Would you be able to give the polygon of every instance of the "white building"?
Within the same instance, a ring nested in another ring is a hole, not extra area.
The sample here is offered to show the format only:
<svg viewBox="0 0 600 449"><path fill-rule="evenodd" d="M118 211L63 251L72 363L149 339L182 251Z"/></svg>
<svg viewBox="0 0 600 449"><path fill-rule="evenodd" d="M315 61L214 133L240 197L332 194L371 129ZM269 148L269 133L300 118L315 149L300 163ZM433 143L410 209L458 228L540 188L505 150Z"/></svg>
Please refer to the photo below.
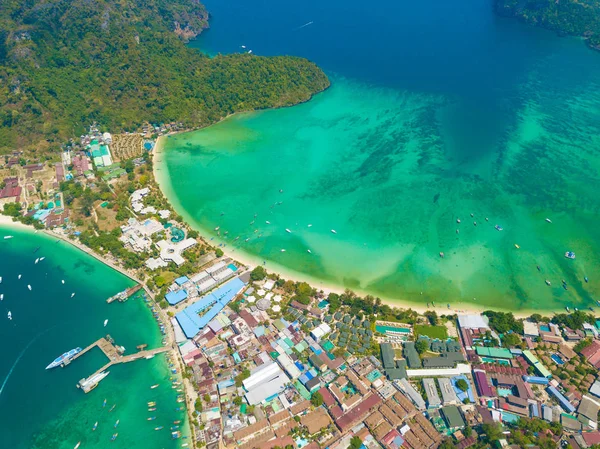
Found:
<svg viewBox="0 0 600 449"><path fill-rule="evenodd" d="M170 242L166 240L160 241L156 244L160 250L160 258L167 262L173 262L179 266L186 262L182 254L184 251L196 245L197 243L195 239L188 238L184 240L179 242Z"/></svg>
<svg viewBox="0 0 600 449"><path fill-rule="evenodd" d="M311 331L311 335L316 342L318 342L326 335L332 331L331 327L326 323L321 323L320 325Z"/></svg>
<svg viewBox="0 0 600 449"><path fill-rule="evenodd" d="M279 394L285 389L285 385L289 383L289 379L279 366L275 362L270 362L259 366L252 371L251 376L243 381L243 385L247 392L245 395L246 399L250 405L255 405L272 396Z"/></svg>

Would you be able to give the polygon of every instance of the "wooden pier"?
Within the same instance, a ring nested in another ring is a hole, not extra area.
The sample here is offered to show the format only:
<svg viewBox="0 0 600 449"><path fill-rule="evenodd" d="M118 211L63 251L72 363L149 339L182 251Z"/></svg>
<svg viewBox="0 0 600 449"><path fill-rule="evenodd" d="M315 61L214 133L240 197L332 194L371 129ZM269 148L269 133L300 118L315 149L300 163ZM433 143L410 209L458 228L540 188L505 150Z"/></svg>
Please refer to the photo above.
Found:
<svg viewBox="0 0 600 449"><path fill-rule="evenodd" d="M106 302L110 304L116 300L120 302L124 302L131 296L143 288L142 284L138 284L138 285L120 292L113 296L107 299Z"/></svg>
<svg viewBox="0 0 600 449"><path fill-rule="evenodd" d="M97 386L101 379L96 382L90 382L91 379L99 375L112 366L117 364L130 362L144 358L151 358L158 354L170 351L171 347L162 347L149 350L143 350L136 353L124 356L122 351L119 347L115 345L110 335L99 339L84 349L64 365L66 365L70 363L97 346L110 361L88 377L80 380L77 387L82 388L85 393L90 391Z"/></svg>

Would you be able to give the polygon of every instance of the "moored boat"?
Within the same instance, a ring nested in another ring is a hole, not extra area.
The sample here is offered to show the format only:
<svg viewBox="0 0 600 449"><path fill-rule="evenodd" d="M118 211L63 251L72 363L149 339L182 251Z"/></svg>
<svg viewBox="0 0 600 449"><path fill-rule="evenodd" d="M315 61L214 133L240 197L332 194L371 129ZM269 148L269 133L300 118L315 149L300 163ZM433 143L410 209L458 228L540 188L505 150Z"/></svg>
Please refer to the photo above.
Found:
<svg viewBox="0 0 600 449"><path fill-rule="evenodd" d="M78 347L64 353L60 356L58 357L45 368L48 369L54 368L71 360L71 359L82 351L82 348Z"/></svg>
<svg viewBox="0 0 600 449"><path fill-rule="evenodd" d="M575 253L571 251L567 251L565 254L565 257L572 260L576 258Z"/></svg>
<svg viewBox="0 0 600 449"><path fill-rule="evenodd" d="M118 436L118 433L116 433L111 437L111 441L115 441Z"/></svg>
<svg viewBox="0 0 600 449"><path fill-rule="evenodd" d="M94 427L93 425L92 431L95 431L97 429L98 423L99 422L95 422Z"/></svg>

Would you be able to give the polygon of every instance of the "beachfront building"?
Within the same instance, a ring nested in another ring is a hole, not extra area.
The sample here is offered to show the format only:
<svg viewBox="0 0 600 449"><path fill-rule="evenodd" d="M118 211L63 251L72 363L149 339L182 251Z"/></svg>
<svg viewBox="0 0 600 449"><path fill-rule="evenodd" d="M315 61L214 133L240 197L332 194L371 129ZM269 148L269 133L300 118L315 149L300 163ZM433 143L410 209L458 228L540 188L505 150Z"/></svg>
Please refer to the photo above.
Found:
<svg viewBox="0 0 600 449"><path fill-rule="evenodd" d="M140 222L133 218L130 218L127 224L121 226L122 235L119 238L126 248L134 252L148 252L152 247L152 241L151 237L153 234L163 231L163 226L158 221L150 219Z"/></svg>
<svg viewBox="0 0 600 449"><path fill-rule="evenodd" d="M149 188L142 188L144 189L139 189L133 192L130 197L130 201L132 206L133 211L136 213L140 213L144 209L143 198L149 194Z"/></svg>
<svg viewBox="0 0 600 449"><path fill-rule="evenodd" d="M166 262L173 262L177 265L180 266L186 262L182 254L186 250L191 248L197 244L196 240L191 238L187 238L179 242L170 242L166 240L162 240L156 243L156 245L160 251L160 258Z"/></svg>

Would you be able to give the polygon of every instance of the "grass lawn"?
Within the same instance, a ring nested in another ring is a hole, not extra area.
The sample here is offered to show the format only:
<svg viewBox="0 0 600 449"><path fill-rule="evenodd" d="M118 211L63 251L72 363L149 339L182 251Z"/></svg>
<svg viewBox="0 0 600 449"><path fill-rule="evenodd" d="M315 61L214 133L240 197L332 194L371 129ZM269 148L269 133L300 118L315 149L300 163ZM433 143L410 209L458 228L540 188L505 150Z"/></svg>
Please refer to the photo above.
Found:
<svg viewBox="0 0 600 449"><path fill-rule="evenodd" d="M422 335L427 336L433 339L445 340L448 336L446 327L442 325L433 326L429 325L414 325L414 331L417 336Z"/></svg>

